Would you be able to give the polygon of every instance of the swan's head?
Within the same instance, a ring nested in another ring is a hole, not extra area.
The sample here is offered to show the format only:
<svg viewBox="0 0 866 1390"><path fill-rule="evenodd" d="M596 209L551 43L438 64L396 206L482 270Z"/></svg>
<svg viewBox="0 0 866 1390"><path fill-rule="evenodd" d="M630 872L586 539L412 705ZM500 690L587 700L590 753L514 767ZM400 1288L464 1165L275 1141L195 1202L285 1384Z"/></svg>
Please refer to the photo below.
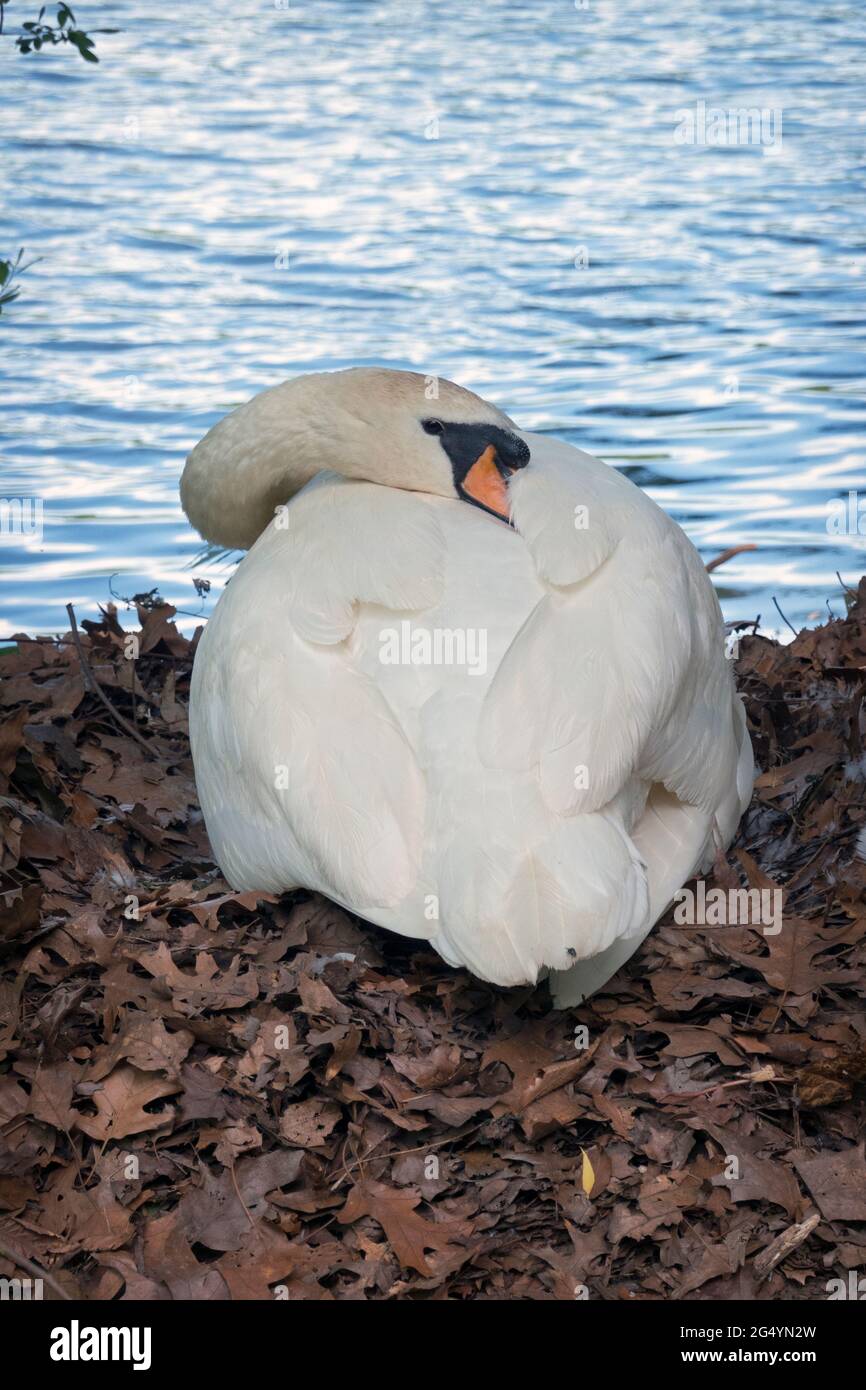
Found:
<svg viewBox="0 0 866 1390"><path fill-rule="evenodd" d="M319 472L330 471L384 485L459 499L507 522L509 518L508 477L529 462L530 449L509 418L484 399L448 381L408 372L371 368L362 368L298 377L261 393L216 424L189 455L181 482L181 501L192 525L209 541L231 548L249 548L272 518L275 510Z"/></svg>

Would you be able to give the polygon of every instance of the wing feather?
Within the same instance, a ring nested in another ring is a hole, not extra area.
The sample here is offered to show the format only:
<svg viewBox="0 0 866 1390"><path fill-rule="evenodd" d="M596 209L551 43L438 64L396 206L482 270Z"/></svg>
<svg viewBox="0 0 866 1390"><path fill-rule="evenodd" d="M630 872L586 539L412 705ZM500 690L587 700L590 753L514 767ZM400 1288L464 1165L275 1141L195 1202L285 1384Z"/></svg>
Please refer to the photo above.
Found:
<svg viewBox="0 0 866 1390"><path fill-rule="evenodd" d="M689 540L659 508L614 470L559 441L529 435L535 465L511 481L514 524L527 541L546 591L511 645L488 690L479 731L480 755L486 766L523 771L536 768L546 804L556 813L568 816L596 811L607 805L633 776L661 782L686 801L710 806L723 794L737 750L733 727L731 674L724 657L723 624L713 588Z"/></svg>
<svg viewBox="0 0 866 1390"><path fill-rule="evenodd" d="M236 887L281 888L297 881L361 909L395 904L413 889L422 859L426 794L424 778L411 745L376 682L353 658L351 634L362 605L378 605L388 611L420 610L436 599L441 587L441 542L435 510L395 490L326 476L315 480L270 526L238 568L201 640L194 673L192 742L203 809L219 862Z"/></svg>

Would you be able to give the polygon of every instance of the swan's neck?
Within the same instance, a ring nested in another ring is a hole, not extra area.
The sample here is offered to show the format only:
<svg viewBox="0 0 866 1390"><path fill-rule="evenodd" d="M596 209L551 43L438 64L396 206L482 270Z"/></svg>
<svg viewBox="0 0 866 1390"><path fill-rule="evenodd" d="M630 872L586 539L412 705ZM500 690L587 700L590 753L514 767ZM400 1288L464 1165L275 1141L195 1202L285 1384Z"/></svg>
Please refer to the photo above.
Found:
<svg viewBox="0 0 866 1390"><path fill-rule="evenodd" d="M180 486L182 505L191 524L209 542L230 549L249 549L274 517L275 512L319 472L337 466L328 445L299 408L300 401L286 402L285 395L294 384L290 382L265 391L221 420L192 451L187 460Z"/></svg>

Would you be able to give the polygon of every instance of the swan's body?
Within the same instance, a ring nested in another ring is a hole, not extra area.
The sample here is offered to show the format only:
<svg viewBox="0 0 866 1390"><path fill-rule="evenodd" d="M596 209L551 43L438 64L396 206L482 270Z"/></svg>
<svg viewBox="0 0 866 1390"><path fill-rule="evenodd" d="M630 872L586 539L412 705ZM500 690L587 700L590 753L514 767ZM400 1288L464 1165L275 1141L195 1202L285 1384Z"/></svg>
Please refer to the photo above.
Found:
<svg viewBox="0 0 866 1390"><path fill-rule="evenodd" d="M264 394L220 424L192 455L182 484L186 509L205 536L237 545L245 525L255 535L269 510L279 507L219 601L197 651L191 701L192 746L200 798L215 855L227 879L238 889L314 888L376 924L430 941L447 961L504 986L533 981L548 967L558 1002L570 1004L604 984L630 955L685 881L731 839L752 790L752 758L741 703L735 694L717 599L699 558L682 531L644 494L614 470L559 440L520 432L492 406L445 383L435 409L446 436L406 443L389 438L389 413L430 416L421 377L361 371L304 379ZM518 441L512 469L503 469L513 527L489 514L499 482L484 475L483 504L469 507L476 469L441 471L437 453L472 451L489 436ZM352 434L341 414L356 410L371 433ZM318 436L309 418L311 400L323 411Z"/></svg>

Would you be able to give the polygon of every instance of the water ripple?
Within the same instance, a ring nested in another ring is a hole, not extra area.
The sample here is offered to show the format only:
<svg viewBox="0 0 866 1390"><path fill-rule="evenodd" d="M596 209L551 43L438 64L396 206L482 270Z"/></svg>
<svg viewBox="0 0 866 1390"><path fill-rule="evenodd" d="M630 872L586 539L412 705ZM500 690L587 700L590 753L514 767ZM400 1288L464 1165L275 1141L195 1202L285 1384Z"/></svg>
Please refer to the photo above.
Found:
<svg viewBox="0 0 866 1390"><path fill-rule="evenodd" d="M239 7L231 0L210 0L206 25L193 27L138 0L100 6L100 21L124 32L100 40L101 66L92 70L62 52L25 59L3 46L4 189L0 249L39 255L19 300L1 319L0 453L6 491L44 499L43 539L0 542L0 621L5 629L56 630L68 599L85 607L158 585L182 609L198 611L193 574L221 583L227 567L206 564L178 509L176 484L186 451L223 412L263 387L299 371L373 362L446 374L490 396L529 428L556 431L622 469L682 523L706 556L738 542L758 545L715 574L728 616L774 618L773 594L794 623L825 613L825 600L866 569L866 535L828 530L828 503L865 489L866 358L863 351L864 230L863 75L866 19L853 5L807 0L722 0L710 10L691 0L664 14L635 0L496 0L460 7L443 0L334 0ZM743 107L779 112L782 140L716 146L678 141L684 116Z"/></svg>

